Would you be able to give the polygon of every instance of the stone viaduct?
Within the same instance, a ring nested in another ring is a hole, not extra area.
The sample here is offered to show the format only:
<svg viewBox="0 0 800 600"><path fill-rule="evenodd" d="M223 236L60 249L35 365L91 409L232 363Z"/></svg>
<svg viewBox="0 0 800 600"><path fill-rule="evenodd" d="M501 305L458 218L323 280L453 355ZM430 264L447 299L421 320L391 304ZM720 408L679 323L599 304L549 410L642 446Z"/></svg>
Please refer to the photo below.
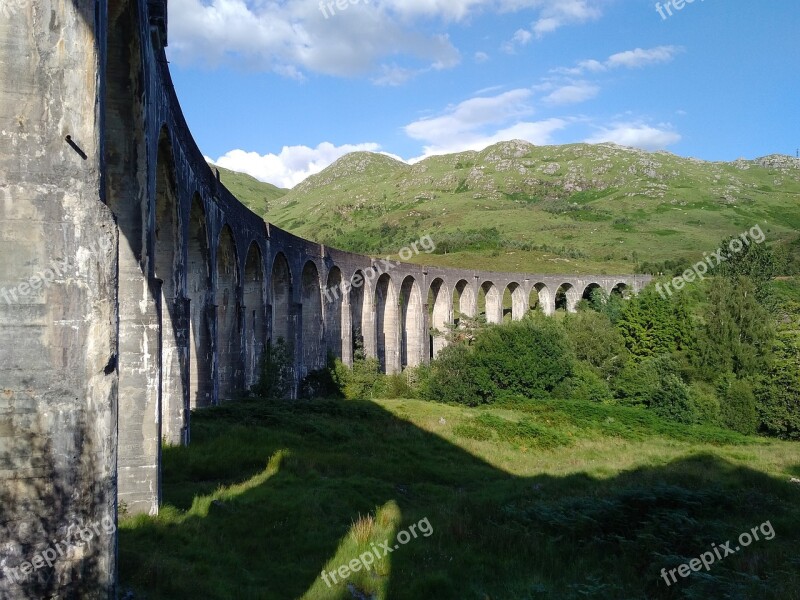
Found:
<svg viewBox="0 0 800 600"><path fill-rule="evenodd" d="M351 363L355 336L362 336L365 351L391 373L429 361L443 346L442 326L484 307L488 322L501 322L510 295L509 317L518 319L535 303L551 314L559 301L569 311L594 288L638 291L650 278L640 276L586 277L480 272L399 263L388 269L378 261L301 239L270 225L244 207L220 184L190 135L172 85L165 53L167 38L166 0L0 0L0 502L0 596L8 598L107 598L115 596L116 537L96 528L100 522L116 523L118 509L156 514L160 499L161 443L188 444L190 410L223 401L255 383L265 345L282 337L293 350L293 381L324 365L328 350ZM35 555L94 523L93 541L37 566ZM354 279L365 283L344 293L335 291Z"/></svg>

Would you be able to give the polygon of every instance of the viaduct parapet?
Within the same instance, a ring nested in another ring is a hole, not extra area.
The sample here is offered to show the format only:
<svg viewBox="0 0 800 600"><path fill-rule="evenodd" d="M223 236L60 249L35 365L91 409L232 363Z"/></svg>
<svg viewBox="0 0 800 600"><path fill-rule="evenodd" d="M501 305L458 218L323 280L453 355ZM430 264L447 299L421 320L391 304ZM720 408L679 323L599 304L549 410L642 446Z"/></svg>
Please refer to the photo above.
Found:
<svg viewBox="0 0 800 600"><path fill-rule="evenodd" d="M5 0L0 10L0 502L0 596L7 598L114 598L116 537L98 524L116 523L118 509L153 514L159 510L161 445L190 443L190 409L217 404L254 384L267 343L283 338L293 350L294 385L310 371L323 366L329 351L351 364L355 340L362 337L364 350L390 374L429 361L446 343L438 332L462 315L475 316L482 305L489 323L504 319L503 294L511 294L510 318L519 319L536 303L550 315L560 300L569 311L593 289L638 292L650 279L645 276L557 276L438 268L402 263L387 268L382 262L301 239L267 223L236 200L218 181L188 131L170 77L165 52L167 33L166 0ZM45 561L34 562L48 548L71 539L77 528L94 526L93 542Z"/></svg>

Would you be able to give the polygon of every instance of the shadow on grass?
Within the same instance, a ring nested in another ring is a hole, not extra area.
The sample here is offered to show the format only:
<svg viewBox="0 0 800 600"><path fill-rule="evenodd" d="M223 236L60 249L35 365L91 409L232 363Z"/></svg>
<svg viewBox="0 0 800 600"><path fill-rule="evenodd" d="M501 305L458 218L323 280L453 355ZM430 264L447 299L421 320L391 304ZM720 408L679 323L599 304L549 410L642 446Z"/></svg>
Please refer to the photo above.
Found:
<svg viewBox="0 0 800 600"><path fill-rule="evenodd" d="M800 533L800 487L703 453L656 467L640 468L605 479L583 475L514 477L371 402L338 401L288 404L240 403L203 411L195 415L193 447L167 449L164 454L164 507L159 518L135 518L121 527L120 564L122 587L135 590L136 598L273 599L490 599L800 598L796 541ZM667 586L660 569L672 569L769 520L776 533L774 539L757 541L701 572ZM384 541L395 544L395 534L427 518L434 534L413 538L370 569L352 574L345 585L327 587L319 577Z"/></svg>

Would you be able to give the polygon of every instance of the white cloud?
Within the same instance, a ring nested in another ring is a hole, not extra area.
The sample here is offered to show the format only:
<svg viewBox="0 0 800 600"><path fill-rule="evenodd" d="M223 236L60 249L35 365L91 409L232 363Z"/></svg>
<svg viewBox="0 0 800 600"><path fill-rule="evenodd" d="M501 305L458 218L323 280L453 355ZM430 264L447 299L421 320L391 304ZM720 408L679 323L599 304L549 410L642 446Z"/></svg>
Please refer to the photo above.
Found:
<svg viewBox="0 0 800 600"><path fill-rule="evenodd" d="M680 47L672 46L660 46L649 49L638 48L618 53L610 56L606 63L609 68L623 67L632 68L639 68L653 64L670 62L681 49Z"/></svg>
<svg viewBox="0 0 800 600"><path fill-rule="evenodd" d="M638 48L617 53L610 56L603 62L593 59L579 61L575 67L563 67L552 70L554 72L574 76L589 72L601 72L617 68L641 68L647 66L671 62L677 54L684 50L681 46L660 46L648 49Z"/></svg>
<svg viewBox="0 0 800 600"><path fill-rule="evenodd" d="M502 46L503 50L510 53L514 51L515 46L527 45L534 36L538 39L567 25L581 24L589 21L598 19L602 14L598 0L521 0L517 2L500 2L504 4L518 6L525 6L539 9L539 18L531 24L530 30L521 29L515 32L513 38Z"/></svg>
<svg viewBox="0 0 800 600"><path fill-rule="evenodd" d="M554 0L545 4L540 19L533 24L533 33L539 38L546 34L554 31L565 25L580 24L601 17L601 12L596 1L586 0Z"/></svg>
<svg viewBox="0 0 800 600"><path fill-rule="evenodd" d="M596 97L600 90L598 86L585 82L577 82L559 87L543 98L543 102L553 105L573 104L582 102Z"/></svg>
<svg viewBox="0 0 800 600"><path fill-rule="evenodd" d="M410 138L437 143L444 142L454 136L461 136L490 125L499 125L512 119L531 114L533 110L527 102L533 93L527 89L516 89L494 96L481 96L472 98L450 107L443 116L425 118L405 126L405 131Z"/></svg>
<svg viewBox="0 0 800 600"><path fill-rule="evenodd" d="M474 55L474 61L478 64L482 64L488 61L490 57L487 53L478 51Z"/></svg>
<svg viewBox="0 0 800 600"><path fill-rule="evenodd" d="M267 2L260 0L170 0L170 59L182 64L202 64L210 66L233 63L259 70L273 71L289 77L302 78L305 71L337 76L353 76L372 72L388 57L403 56L419 64L421 68L447 68L459 63L459 54L446 35L433 35L417 33L394 14L386 11L378 3L362 2L324 18L317 0L297 0L293 2Z"/></svg>
<svg viewBox="0 0 800 600"><path fill-rule="evenodd" d="M610 142L621 145L635 147L647 150L656 150L663 149L680 141L682 137L668 126L661 128L652 127L641 123L616 123L602 129L584 141L588 143L597 143Z"/></svg>
<svg viewBox="0 0 800 600"><path fill-rule="evenodd" d="M465 21L484 13L501 13L533 10L539 15L529 29L518 29L511 44L528 44L532 38L569 24L578 23L598 17L600 0L346 0L343 10L336 1L331 9L327 0L321 3L317 0L170 0L170 59L180 64L200 64L212 67L232 63L252 69L275 72L301 81L310 72L345 77L370 75L376 84L393 85L414 75L433 69L449 68L459 63L460 55L446 33L451 22ZM400 61L409 72L403 77L374 73L397 68L384 63L388 59Z"/></svg>
<svg viewBox="0 0 800 600"><path fill-rule="evenodd" d="M569 125L566 119L555 118L539 121L529 121L524 119L534 112L529 102L533 91L524 88L509 91L492 96L482 96L471 98L447 109L442 115L420 119L407 125L404 129L408 136L423 143L423 154L408 161L412 163L432 155L482 149L497 142L513 139L521 139L540 145L552 143L551 134Z"/></svg>
<svg viewBox="0 0 800 600"><path fill-rule="evenodd" d="M279 154L270 153L265 155L236 149L228 152L215 161L208 161L224 168L248 174L261 181L268 182L283 188L292 188L306 178L321 171L342 156L350 152L363 151L378 152L381 146L376 143L348 144L336 146L328 142L322 142L315 149L307 146L284 146Z"/></svg>

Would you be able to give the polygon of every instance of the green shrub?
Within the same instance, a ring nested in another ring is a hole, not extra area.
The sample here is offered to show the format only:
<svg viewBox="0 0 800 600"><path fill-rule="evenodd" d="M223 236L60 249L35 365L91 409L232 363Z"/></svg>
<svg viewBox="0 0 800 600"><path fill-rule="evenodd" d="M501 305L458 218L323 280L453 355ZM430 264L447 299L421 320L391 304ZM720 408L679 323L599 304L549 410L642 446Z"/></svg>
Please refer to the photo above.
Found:
<svg viewBox="0 0 800 600"><path fill-rule="evenodd" d="M695 409L695 405L691 400L688 386L675 374L669 373L661 379L659 388L653 394L650 406L657 415L678 423L691 424L699 422L700 418Z"/></svg>
<svg viewBox="0 0 800 600"><path fill-rule="evenodd" d="M721 420L729 428L742 434L752 434L756 432L758 424L755 398L751 384L747 381L726 376L721 383Z"/></svg>
<svg viewBox="0 0 800 600"><path fill-rule="evenodd" d="M560 383L553 391L553 396L557 398L601 402L609 402L613 400L613 396L607 382L600 377L594 369L582 362L578 362L575 366L572 375Z"/></svg>
<svg viewBox="0 0 800 600"><path fill-rule="evenodd" d="M677 375L679 371L677 363L667 356L658 356L656 357L629 361L614 382L615 395L623 404L635 406L650 406L655 393L662 385L664 378L669 375Z"/></svg>
<svg viewBox="0 0 800 600"><path fill-rule="evenodd" d="M699 423L718 426L722 426L721 415L721 406L715 390L713 386L704 382L695 382L690 385L690 398L694 406L696 414L698 415Z"/></svg>
<svg viewBox="0 0 800 600"><path fill-rule="evenodd" d="M358 358L354 360L352 369L337 359L334 366L334 376L344 397L348 399L360 399L371 398L381 377L379 361L375 359Z"/></svg>
<svg viewBox="0 0 800 600"><path fill-rule="evenodd" d="M472 375L472 350L464 344L452 344L443 348L431 365L427 389L421 390L427 399L441 402L463 404L475 406L485 401L480 397Z"/></svg>
<svg viewBox="0 0 800 600"><path fill-rule="evenodd" d="M604 314L592 311L569 314L562 321L571 347L576 357L598 369L603 376L615 375L622 369L630 358L623 337L613 325L609 317Z"/></svg>
<svg viewBox="0 0 800 600"><path fill-rule="evenodd" d="M406 373L400 373L396 374L384 375L377 380L373 388L373 396L384 398L413 398L414 394L408 381Z"/></svg>
<svg viewBox="0 0 800 600"><path fill-rule="evenodd" d="M475 341L469 363L471 368L468 375L473 381L482 402L491 402L495 398L505 395L521 395L531 398L548 397L555 387L573 372L574 356L563 328L556 320L532 313L527 319L507 324L489 327L479 333Z"/></svg>

